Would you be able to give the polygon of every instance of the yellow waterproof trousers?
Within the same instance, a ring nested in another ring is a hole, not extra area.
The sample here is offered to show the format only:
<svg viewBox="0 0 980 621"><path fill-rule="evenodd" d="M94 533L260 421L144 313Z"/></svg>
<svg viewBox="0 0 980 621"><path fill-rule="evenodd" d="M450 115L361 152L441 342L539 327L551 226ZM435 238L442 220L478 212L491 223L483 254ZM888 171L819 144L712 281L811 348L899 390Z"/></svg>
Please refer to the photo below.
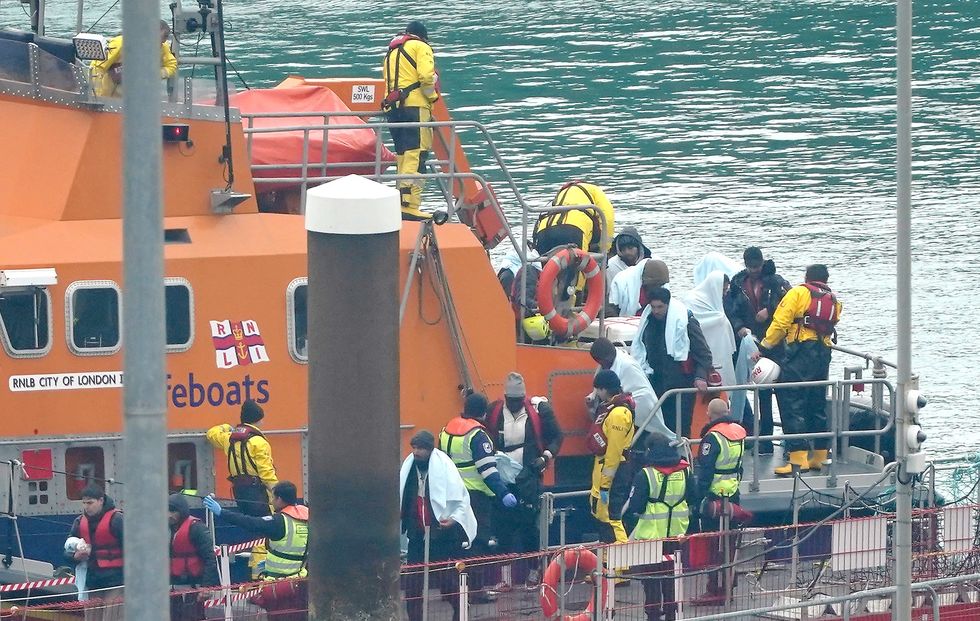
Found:
<svg viewBox="0 0 980 621"><path fill-rule="evenodd" d="M399 175L413 175L425 172L425 164L432 147L433 131L431 127L400 127L392 124L389 129L395 146L397 171ZM398 181L403 219L416 220L428 219L430 216L420 210L424 180L420 179L404 179ZM392 111L388 117L390 123L403 123L428 122L432 120L431 109L422 107L413 107L403 106Z"/></svg>

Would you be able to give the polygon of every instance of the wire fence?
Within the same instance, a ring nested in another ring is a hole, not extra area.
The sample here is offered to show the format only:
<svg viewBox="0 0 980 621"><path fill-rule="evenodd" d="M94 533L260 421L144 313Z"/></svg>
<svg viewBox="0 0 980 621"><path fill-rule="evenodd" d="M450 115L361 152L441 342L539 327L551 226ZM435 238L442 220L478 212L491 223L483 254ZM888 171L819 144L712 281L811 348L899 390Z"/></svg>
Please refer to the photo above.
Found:
<svg viewBox="0 0 980 621"><path fill-rule="evenodd" d="M401 576L402 618L411 621L451 621L553 619L584 621L590 619L644 620L695 619L850 619L873 620L889 618L893 583L893 516L872 514L837 520L776 527L741 528L671 539L576 545L525 554L465 558L465 549L456 549L449 560L403 566ZM913 619L980 619L980 505L964 505L916 511L913 518L915 594ZM307 618L307 586L304 578L176 590L172 593L171 618L185 620L212 618L301 620ZM4 604L0 617L31 619L122 619L122 589L91 590L85 602L76 601L78 594L33 595L28 602L13 588Z"/></svg>

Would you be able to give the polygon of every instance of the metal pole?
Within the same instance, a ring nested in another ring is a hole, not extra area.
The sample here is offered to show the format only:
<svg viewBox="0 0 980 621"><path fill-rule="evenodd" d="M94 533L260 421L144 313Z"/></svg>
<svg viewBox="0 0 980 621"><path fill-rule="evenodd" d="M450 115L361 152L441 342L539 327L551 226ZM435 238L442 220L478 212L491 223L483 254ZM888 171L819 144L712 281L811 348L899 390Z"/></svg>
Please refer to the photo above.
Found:
<svg viewBox="0 0 980 621"><path fill-rule="evenodd" d="M400 464L398 291L400 270L399 232L402 224L398 190L353 174L312 189L307 193L306 226L308 233L309 317L309 445L316 448L309 456L310 535L309 539L310 619L390 621L399 617L399 538L398 473ZM336 291L348 291L342 312L336 312ZM356 395L357 408L338 408L338 404L349 402ZM370 445L370 459L364 460L365 443Z"/></svg>
<svg viewBox="0 0 980 621"><path fill-rule="evenodd" d="M233 617L232 602L231 603L230 557L227 545L221 545L220 550L220 580L224 614L224 621L232 621ZM205 513L210 515L210 512Z"/></svg>
<svg viewBox="0 0 980 621"><path fill-rule="evenodd" d="M426 525L424 532L423 576L422 599L422 621L428 621L428 611L430 580L430 545L431 539L430 526Z"/></svg>
<svg viewBox="0 0 980 621"><path fill-rule="evenodd" d="M126 534L124 545L125 618L158 621L169 619L169 529L167 524L165 331L162 198L161 185L161 136L159 3L147 0L127 0L122 7L125 39L123 141L123 272L124 398L123 456L120 477L126 481L125 516Z"/></svg>
<svg viewBox="0 0 980 621"><path fill-rule="evenodd" d="M912 605L912 575L911 477L902 473L907 454L906 429L912 421L906 405L911 375L911 84L912 62L912 0L897 0L897 211L896 215L897 243L897 358L898 400L896 411L896 460L899 466L896 474L895 578L896 594L892 608L894 621L910 621Z"/></svg>
<svg viewBox="0 0 980 621"><path fill-rule="evenodd" d="M84 26L83 22L84 4L84 0L77 0L76 21L76 33L81 33Z"/></svg>

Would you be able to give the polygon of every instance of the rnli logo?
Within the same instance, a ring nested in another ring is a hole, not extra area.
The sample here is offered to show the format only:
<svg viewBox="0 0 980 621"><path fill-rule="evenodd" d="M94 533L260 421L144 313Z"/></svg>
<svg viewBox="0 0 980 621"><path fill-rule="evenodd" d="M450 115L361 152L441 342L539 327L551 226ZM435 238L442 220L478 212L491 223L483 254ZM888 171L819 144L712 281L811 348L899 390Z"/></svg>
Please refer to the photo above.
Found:
<svg viewBox="0 0 980 621"><path fill-rule="evenodd" d="M217 321L210 321L211 333L215 349L217 367L224 369L270 361L257 324L254 320L243 320L235 323L229 320Z"/></svg>

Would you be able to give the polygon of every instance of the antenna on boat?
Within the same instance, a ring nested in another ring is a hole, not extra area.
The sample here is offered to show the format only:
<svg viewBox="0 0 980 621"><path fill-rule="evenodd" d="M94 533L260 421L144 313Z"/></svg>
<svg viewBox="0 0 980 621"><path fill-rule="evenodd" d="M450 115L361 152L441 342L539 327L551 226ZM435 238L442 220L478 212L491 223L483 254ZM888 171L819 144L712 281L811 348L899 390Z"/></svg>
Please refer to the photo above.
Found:
<svg viewBox="0 0 980 621"><path fill-rule="evenodd" d="M233 191L232 187L235 179L231 131L231 114L228 94L227 63L224 32L223 5L222 0L197 0L197 9L184 11L180 0L176 0L169 5L173 14L175 35L198 33L202 36L209 35L211 40L211 58L191 58L183 57L182 60L213 65L216 88L216 103L222 106L224 115L225 133L225 141L218 159L226 168L225 188L211 190L211 208L216 213L230 213L235 206L247 199L250 195Z"/></svg>
<svg viewBox="0 0 980 621"><path fill-rule="evenodd" d="M218 101L223 105L226 143L223 147L220 161L227 166L227 174L225 191L230 191L234 180L234 171L231 140L230 110L228 94L227 63L224 34L223 5L223 0L216 0L218 29L212 32L212 47L219 61L216 71L216 79L219 83L220 88Z"/></svg>

